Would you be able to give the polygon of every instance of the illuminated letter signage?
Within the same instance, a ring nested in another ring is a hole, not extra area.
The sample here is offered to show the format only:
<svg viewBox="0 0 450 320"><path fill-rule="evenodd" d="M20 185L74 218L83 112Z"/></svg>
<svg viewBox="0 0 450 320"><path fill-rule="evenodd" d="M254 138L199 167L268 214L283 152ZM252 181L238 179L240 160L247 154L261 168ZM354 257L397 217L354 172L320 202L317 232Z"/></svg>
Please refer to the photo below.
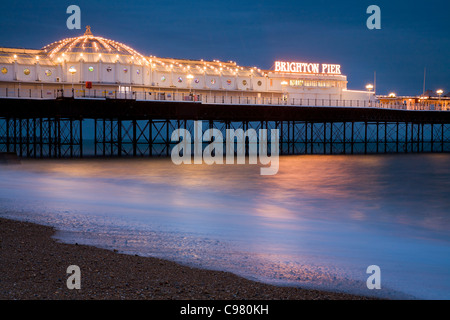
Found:
<svg viewBox="0 0 450 320"><path fill-rule="evenodd" d="M327 74L341 74L340 65L334 64L324 64L320 65L319 63L307 63L291 62L275 61L275 72L302 73L309 73L316 74L320 73Z"/></svg>

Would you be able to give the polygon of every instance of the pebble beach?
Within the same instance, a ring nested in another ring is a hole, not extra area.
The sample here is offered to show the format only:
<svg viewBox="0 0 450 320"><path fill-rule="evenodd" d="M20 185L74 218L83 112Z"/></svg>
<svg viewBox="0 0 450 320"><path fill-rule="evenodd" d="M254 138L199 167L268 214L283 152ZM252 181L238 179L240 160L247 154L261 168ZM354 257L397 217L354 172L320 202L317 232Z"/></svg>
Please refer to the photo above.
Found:
<svg viewBox="0 0 450 320"><path fill-rule="evenodd" d="M365 300L371 298L342 293L329 292L289 287L279 287L249 280L227 272L199 269L156 258L122 254L118 252L84 245L60 243L51 237L56 231L51 227L0 218L0 299L5 300L179 300ZM69 276L66 272L68 265L78 265L81 271L81 289L68 289L66 283Z"/></svg>

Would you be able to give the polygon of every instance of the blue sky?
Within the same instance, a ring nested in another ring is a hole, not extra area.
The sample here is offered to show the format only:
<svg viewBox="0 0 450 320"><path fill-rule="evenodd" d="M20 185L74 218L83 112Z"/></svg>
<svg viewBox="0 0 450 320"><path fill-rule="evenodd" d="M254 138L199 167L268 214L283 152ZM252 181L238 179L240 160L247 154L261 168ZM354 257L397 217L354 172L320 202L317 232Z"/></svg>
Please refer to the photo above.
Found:
<svg viewBox="0 0 450 320"><path fill-rule="evenodd" d="M373 82L374 70L377 75L377 93L386 94L393 91L401 95L418 94L422 93L424 68L427 67L426 88L433 90L443 88L446 92L450 91L450 53L449 24L450 1L382 1L378 0L364 1L288 1L284 0L270 1L236 0L220 1L161 1L157 0L121 1L112 0L90 1L24 1L3 2L0 24L0 46L11 47L40 48L54 41L83 34L85 25L90 25L94 34L125 43L143 54L165 57L234 61L241 65L270 69L275 60L342 64L341 71L347 75L350 89L364 89L365 83ZM66 26L66 7L76 3L81 9L82 30L69 30ZM369 30L366 26L367 15L366 10L371 3L381 7L381 30Z"/></svg>

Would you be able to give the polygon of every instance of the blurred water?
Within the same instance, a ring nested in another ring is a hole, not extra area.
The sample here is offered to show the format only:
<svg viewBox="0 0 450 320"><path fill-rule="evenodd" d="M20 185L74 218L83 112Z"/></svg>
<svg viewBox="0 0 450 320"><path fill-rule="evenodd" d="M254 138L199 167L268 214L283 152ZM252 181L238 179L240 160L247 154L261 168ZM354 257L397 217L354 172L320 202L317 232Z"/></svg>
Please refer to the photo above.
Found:
<svg viewBox="0 0 450 320"><path fill-rule="evenodd" d="M261 176L256 165L175 165L168 159L125 159L23 160L21 165L0 166L0 216L55 226L59 230L56 237L62 241L83 243L134 254L160 257L199 267L230 271L248 278L280 285L291 285L397 298L450 299L450 154L410 154L406 155L316 156L286 156L280 158L280 170L275 176ZM366 267L374 264L381 267L381 290L369 290L366 286Z"/></svg>

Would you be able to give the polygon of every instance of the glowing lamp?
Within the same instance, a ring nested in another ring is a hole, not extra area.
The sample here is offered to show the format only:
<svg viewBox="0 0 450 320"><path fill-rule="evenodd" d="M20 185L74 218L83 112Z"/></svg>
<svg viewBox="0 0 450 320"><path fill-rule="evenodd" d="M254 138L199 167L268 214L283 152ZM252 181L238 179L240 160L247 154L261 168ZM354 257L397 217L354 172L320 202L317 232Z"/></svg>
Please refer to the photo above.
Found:
<svg viewBox="0 0 450 320"><path fill-rule="evenodd" d="M77 71L75 67L71 66L68 71L72 74L72 75L76 73Z"/></svg>
<svg viewBox="0 0 450 320"><path fill-rule="evenodd" d="M438 93L439 97L439 102L441 100L441 96L443 92L443 90L442 89L438 89L436 92Z"/></svg>
<svg viewBox="0 0 450 320"><path fill-rule="evenodd" d="M392 93L389 93L389 97L393 98L397 96L396 95L394 92L390 92Z"/></svg>
<svg viewBox="0 0 450 320"><path fill-rule="evenodd" d="M373 85L371 84L367 84L366 87L366 89L370 91L371 90L373 89Z"/></svg>

